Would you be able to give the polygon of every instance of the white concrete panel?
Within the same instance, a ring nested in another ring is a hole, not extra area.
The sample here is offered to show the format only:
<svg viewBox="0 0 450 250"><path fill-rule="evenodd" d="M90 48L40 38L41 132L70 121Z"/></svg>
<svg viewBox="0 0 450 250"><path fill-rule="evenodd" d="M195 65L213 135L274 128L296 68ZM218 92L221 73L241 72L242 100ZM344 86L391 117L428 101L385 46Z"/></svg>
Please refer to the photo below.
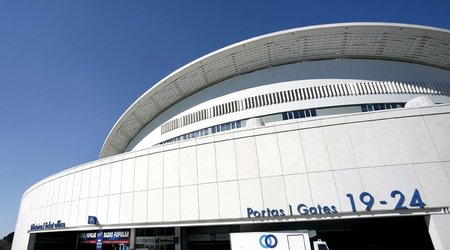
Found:
<svg viewBox="0 0 450 250"><path fill-rule="evenodd" d="M312 172L330 170L331 168L326 144L322 128L316 128L312 129L305 129L300 131L305 160L308 172Z"/></svg>
<svg viewBox="0 0 450 250"><path fill-rule="evenodd" d="M326 140L326 142L331 163L332 169L336 170L343 169L356 168L356 161L354 155L353 148L347 129L345 125L339 125L337 126L332 126L324 127L323 130Z"/></svg>
<svg viewBox="0 0 450 250"><path fill-rule="evenodd" d="M172 221L179 221L180 219L180 196L179 187L174 187L172 188L165 188L164 191L164 208L163 217L165 222Z"/></svg>
<svg viewBox="0 0 450 250"><path fill-rule="evenodd" d="M133 223L139 223L146 222L147 220L147 207L148 203L147 198L148 200L148 195L147 191L140 191L134 193L133 204Z"/></svg>
<svg viewBox="0 0 450 250"><path fill-rule="evenodd" d="M261 178L262 193L264 208L277 209L283 209L284 211L288 211L288 206L286 193L285 188L284 179L281 175L276 177L269 177Z"/></svg>
<svg viewBox="0 0 450 250"><path fill-rule="evenodd" d="M199 196L199 209L200 219L203 220L214 219L218 219L219 217L218 196L217 183L212 183L208 184L203 184L198 186Z"/></svg>
<svg viewBox="0 0 450 250"><path fill-rule="evenodd" d="M124 160L122 163L122 170L121 189L121 193L133 192L134 182L134 159L132 158L133 159Z"/></svg>
<svg viewBox="0 0 450 250"><path fill-rule="evenodd" d="M288 131L290 132L285 132L277 134L281 161L284 175L289 174L306 173L306 167L299 131Z"/></svg>
<svg viewBox="0 0 450 250"><path fill-rule="evenodd" d="M78 212L78 216L77 225L82 225L86 224L87 216L88 203L88 199L80 199L79 206L77 212Z"/></svg>
<svg viewBox="0 0 450 250"><path fill-rule="evenodd" d="M184 148L180 149L180 185L189 185L196 184L197 182L197 160L196 147L186 147L188 148Z"/></svg>
<svg viewBox="0 0 450 250"><path fill-rule="evenodd" d="M244 138L235 140L236 155L236 159L238 175L239 179L255 178L259 177L259 172L257 156L255 141L253 137Z"/></svg>
<svg viewBox="0 0 450 250"><path fill-rule="evenodd" d="M74 176L74 182L72 196L72 200L76 200L80 198L80 194L82 178L82 172L76 172Z"/></svg>
<svg viewBox="0 0 450 250"><path fill-rule="evenodd" d="M182 221L193 220L198 220L199 218L199 213L198 192L197 185L192 185L190 186L184 186L180 187L180 191L181 213L181 219Z"/></svg>
<svg viewBox="0 0 450 250"><path fill-rule="evenodd" d="M72 227L73 226L77 225L78 221L78 216L79 204L79 200L75 200L71 202L71 211L69 223ZM40 216L40 221L44 221L42 216L41 218Z"/></svg>
<svg viewBox="0 0 450 250"><path fill-rule="evenodd" d="M98 202L97 213L96 215L98 220L100 224L104 224L108 222L108 203L109 197L107 196L102 196L98 198Z"/></svg>
<svg viewBox="0 0 450 250"><path fill-rule="evenodd" d="M391 193L393 189L389 181L389 176L388 172L387 167L375 167L373 168L368 168L360 169L360 174L363 185L365 192L369 193L374 197L375 201L373 206L371 210L373 211L378 210L395 209L395 202L396 201L392 200ZM354 194L355 203L360 202L360 194ZM385 201L389 204L385 205L381 204L379 201ZM366 209L366 206L363 208Z"/></svg>
<svg viewBox="0 0 450 250"><path fill-rule="evenodd" d="M82 179L80 191L80 199L83 199L88 198L89 194L90 182L91 169L87 169L87 170L82 171Z"/></svg>
<svg viewBox="0 0 450 250"><path fill-rule="evenodd" d="M45 201L47 196L47 193L48 185L44 184L39 187L39 198L38 202L39 204L38 206L39 208L44 206L45 205L46 205Z"/></svg>
<svg viewBox="0 0 450 250"><path fill-rule="evenodd" d="M332 172L309 173L308 176L310 183L311 192L314 205L329 206L327 207L335 206L340 211L340 206L336 186Z"/></svg>
<svg viewBox="0 0 450 250"><path fill-rule="evenodd" d="M133 193L126 193L120 195L120 208L119 223L132 223L133 209Z"/></svg>
<svg viewBox="0 0 450 250"><path fill-rule="evenodd" d="M52 206L46 206L48 207L44 207L44 221L49 221L53 219L51 218L54 218L52 214Z"/></svg>
<svg viewBox="0 0 450 250"><path fill-rule="evenodd" d="M58 218L58 220L61 220L62 216L63 218L63 213L64 203L60 203L55 205L56 213L54 212L55 213L55 217L53 218Z"/></svg>
<svg viewBox="0 0 450 250"><path fill-rule="evenodd" d="M198 178L198 182L201 183L205 183L218 181L217 180L216 164L215 149L214 144L210 144L199 145L197 148L197 156Z"/></svg>
<svg viewBox="0 0 450 250"><path fill-rule="evenodd" d="M396 120L394 119L390 119L388 120L374 121L373 126L375 134L385 165L403 164L407 164L411 162L408 153L406 149L401 131Z"/></svg>
<svg viewBox="0 0 450 250"><path fill-rule="evenodd" d="M170 187L179 186L180 176L179 150L170 150L172 151L167 151L163 153L164 157L164 169L163 167L164 175L164 187Z"/></svg>
<svg viewBox="0 0 450 250"><path fill-rule="evenodd" d="M258 127L254 128L254 134L255 136L267 134L272 134L276 133L276 127L274 126L261 126L263 127Z"/></svg>
<svg viewBox="0 0 450 250"><path fill-rule="evenodd" d="M340 204L340 212L353 212L353 210L347 194L353 195L355 202L355 206L357 211L365 211L366 206L357 201L359 196L364 190L359 172L357 169L347 169L349 170L334 171L333 173L336 185L336 187Z"/></svg>
<svg viewBox="0 0 450 250"><path fill-rule="evenodd" d="M360 123L356 123L348 124L347 127L348 132L350 135L352 145L355 153L356 161L359 167L379 166L383 165L382 156L380 151L378 145L373 129L372 124L367 122Z"/></svg>
<svg viewBox="0 0 450 250"><path fill-rule="evenodd" d="M444 114L442 115L438 115L426 116L424 117L426 125L431 136L434 145L439 157L443 161L450 161L450 114Z"/></svg>
<svg viewBox="0 0 450 250"><path fill-rule="evenodd" d="M282 172L280 156L278 149L278 145L277 138L275 134L264 135L255 137L260 173L261 177L273 176L282 175Z"/></svg>
<svg viewBox="0 0 450 250"><path fill-rule="evenodd" d="M229 131L224 131L226 132L214 134L215 139L216 143L218 141L223 141L233 139L233 133Z"/></svg>
<svg viewBox="0 0 450 250"><path fill-rule="evenodd" d="M72 196L74 183L74 174L69 174L68 176L67 174L66 186L64 198L64 201L70 201L72 200Z"/></svg>
<svg viewBox="0 0 450 250"><path fill-rule="evenodd" d="M97 213L98 203L98 198L96 197L92 198L89 198L88 201L87 211L87 215L85 219L86 224L89 216L95 216L99 213Z"/></svg>
<svg viewBox="0 0 450 250"><path fill-rule="evenodd" d="M52 199L51 198L51 203L49 204L55 204L57 203L60 190L60 178L58 178L52 181L54 183Z"/></svg>
<svg viewBox="0 0 450 250"><path fill-rule="evenodd" d="M122 166L122 162L120 161L121 162L116 162L112 163L111 170L110 186L109 189L110 190L110 194L116 194L120 193L121 188L121 184Z"/></svg>
<svg viewBox="0 0 450 250"><path fill-rule="evenodd" d="M447 178L450 180L450 162L444 162L443 165L445 170L447 174Z"/></svg>
<svg viewBox="0 0 450 250"><path fill-rule="evenodd" d="M119 215L120 209L120 194L116 194L118 195L111 195L109 196L108 207L108 218L107 223L110 224L115 224L119 223L119 219L120 213Z"/></svg>
<svg viewBox="0 0 450 250"><path fill-rule="evenodd" d="M264 209L263 204L260 179L249 179L245 180L240 180L239 183L240 195L241 207L241 211L242 217L247 217L247 208L251 208L255 210Z"/></svg>
<svg viewBox="0 0 450 250"><path fill-rule="evenodd" d="M221 219L232 218L241 218L241 216L238 181L231 181L227 182L219 182L218 185L219 209L219 216Z"/></svg>
<svg viewBox="0 0 450 250"><path fill-rule="evenodd" d="M153 154L149 155L149 160L148 181L148 188L151 189L155 189L162 188L163 186L163 154L161 153L155 153L157 154Z"/></svg>
<svg viewBox="0 0 450 250"><path fill-rule="evenodd" d="M430 218L428 225L429 233L432 240L433 245L434 249L439 250L441 250L450 249L450 237L448 237L448 236L450 232L450 215L448 214L437 214L435 215L431 215Z"/></svg>
<svg viewBox="0 0 450 250"><path fill-rule="evenodd" d="M287 202L294 207L298 206L300 204L305 204L309 205L313 204L310 188L308 177L306 174L297 174L295 175L290 175L284 176L285 185L286 189Z"/></svg>
<svg viewBox="0 0 450 250"><path fill-rule="evenodd" d="M35 221L33 222L39 222L44 221L43 208L39 208L35 210L36 214L35 215ZM69 222L71 222L72 216L72 214L68 221ZM76 218L75 219L76 221ZM17 225L16 226L17 228Z"/></svg>
<svg viewBox="0 0 450 250"><path fill-rule="evenodd" d="M63 204L63 216L61 217L62 221L63 221L68 225L70 222L71 224L71 213L72 215L71 206L71 202L66 202L64 203ZM34 221L36 221L35 219Z"/></svg>
<svg viewBox="0 0 450 250"><path fill-rule="evenodd" d="M162 189L155 189L153 190L149 190L148 193L147 218L149 222L161 222L163 219L163 193Z"/></svg>
<svg viewBox="0 0 450 250"><path fill-rule="evenodd" d="M89 194L88 196L91 197L97 197L99 194L99 188L100 168L98 167L94 167L96 168L92 168L91 171Z"/></svg>
<svg viewBox="0 0 450 250"><path fill-rule="evenodd" d="M60 188L58 197L57 202L60 203L64 202L65 200L65 195L67 183L67 176L64 176L60 178Z"/></svg>
<svg viewBox="0 0 450 250"><path fill-rule="evenodd" d="M409 164L407 165L399 165L395 166L387 167L387 169L389 176L389 180L391 184L393 190L397 190L403 193L405 197L405 206L407 206L411 200L412 197L415 190L418 189L418 191L422 193L420 183L418 179L414 167ZM399 199L394 199L397 201Z"/></svg>
<svg viewBox="0 0 450 250"><path fill-rule="evenodd" d="M425 163L423 164L415 164L415 169L424 194L421 194L422 198L428 207L433 207L450 206L450 184L449 179L443 166L441 163Z"/></svg>
<svg viewBox="0 0 450 250"><path fill-rule="evenodd" d="M438 161L439 159L432 141L424 121L421 117L405 117L407 118L398 119L399 126L403 136L405 142L405 146L409 154L410 158L413 163L420 163L425 162Z"/></svg>
<svg viewBox="0 0 450 250"><path fill-rule="evenodd" d="M237 174L236 161L234 144L233 140L228 140L230 141L225 141L216 143L215 147L216 151L216 157L217 175L218 181L237 180Z"/></svg>
<svg viewBox="0 0 450 250"><path fill-rule="evenodd" d="M107 164L100 167L100 175L99 194L101 196L110 194L109 193L110 182L111 172L111 164Z"/></svg>
<svg viewBox="0 0 450 250"><path fill-rule="evenodd" d="M136 157L135 162L134 185L134 191L140 191L147 190L148 186L148 156L146 155L144 156Z"/></svg>

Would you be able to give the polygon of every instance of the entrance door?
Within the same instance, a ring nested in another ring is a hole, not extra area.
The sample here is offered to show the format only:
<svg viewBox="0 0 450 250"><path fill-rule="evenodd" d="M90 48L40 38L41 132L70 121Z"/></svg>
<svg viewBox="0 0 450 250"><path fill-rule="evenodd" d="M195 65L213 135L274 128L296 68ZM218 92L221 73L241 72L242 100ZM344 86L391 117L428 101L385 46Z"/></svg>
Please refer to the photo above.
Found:
<svg viewBox="0 0 450 250"><path fill-rule="evenodd" d="M305 242L304 237L302 234L297 234L299 235L287 235L288 241L289 250L306 250Z"/></svg>

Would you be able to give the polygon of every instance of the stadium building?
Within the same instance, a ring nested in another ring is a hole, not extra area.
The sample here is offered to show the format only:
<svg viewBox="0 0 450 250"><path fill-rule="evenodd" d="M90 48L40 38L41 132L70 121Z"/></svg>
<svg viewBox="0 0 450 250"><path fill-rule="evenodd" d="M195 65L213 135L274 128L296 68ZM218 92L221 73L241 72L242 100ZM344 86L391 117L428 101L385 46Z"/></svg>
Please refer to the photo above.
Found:
<svg viewBox="0 0 450 250"><path fill-rule="evenodd" d="M403 24L379 23L344 23L291 29L261 36L237 43L208 54L182 67L155 84L128 108L112 128L104 143L98 160L68 169L48 177L30 187L23 195L17 221L13 249L19 250L28 249L152 249L165 250L230 249L230 233L310 230L312 238L326 241L330 249L450 249L450 30ZM261 248L277 248L270 238L261 242Z"/></svg>

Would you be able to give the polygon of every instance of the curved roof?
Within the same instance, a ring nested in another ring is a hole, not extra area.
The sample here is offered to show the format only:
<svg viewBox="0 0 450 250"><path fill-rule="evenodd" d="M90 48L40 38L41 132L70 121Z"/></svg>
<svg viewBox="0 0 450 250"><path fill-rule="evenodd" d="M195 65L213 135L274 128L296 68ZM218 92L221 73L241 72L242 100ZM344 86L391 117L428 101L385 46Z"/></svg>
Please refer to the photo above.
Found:
<svg viewBox="0 0 450 250"><path fill-rule="evenodd" d="M122 153L130 142L140 130L161 113L179 101L203 89L222 81L239 75L274 66L305 61L347 58L357 58L401 61L421 64L450 70L450 30L415 25L384 23L341 23L297 28L268 34L243 41L223 48L206 55L178 69L157 83L132 104L114 125L106 139L100 153L100 158Z"/></svg>

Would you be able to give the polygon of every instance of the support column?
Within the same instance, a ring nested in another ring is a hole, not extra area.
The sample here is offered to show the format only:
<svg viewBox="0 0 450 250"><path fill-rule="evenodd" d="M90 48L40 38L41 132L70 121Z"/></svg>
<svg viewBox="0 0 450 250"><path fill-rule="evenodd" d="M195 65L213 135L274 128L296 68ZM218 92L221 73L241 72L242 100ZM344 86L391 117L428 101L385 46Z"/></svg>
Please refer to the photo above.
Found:
<svg viewBox="0 0 450 250"><path fill-rule="evenodd" d="M135 249L135 244L136 234L136 230L135 228L131 228L130 231L130 249L133 250Z"/></svg>
<svg viewBox="0 0 450 250"><path fill-rule="evenodd" d="M175 227L175 237L179 238L178 239L178 243L177 241L175 245L175 250L181 250L181 242L182 244L181 237L181 231L180 227Z"/></svg>
<svg viewBox="0 0 450 250"><path fill-rule="evenodd" d="M439 214L437 215L431 215L425 218L426 220L430 236L435 249L436 250L443 250L450 249L450 237L448 237L450 234L450 214Z"/></svg>
<svg viewBox="0 0 450 250"><path fill-rule="evenodd" d="M33 234L29 234L29 239L27 249L29 250L33 250L34 248L35 243L36 239L36 235L34 232Z"/></svg>

